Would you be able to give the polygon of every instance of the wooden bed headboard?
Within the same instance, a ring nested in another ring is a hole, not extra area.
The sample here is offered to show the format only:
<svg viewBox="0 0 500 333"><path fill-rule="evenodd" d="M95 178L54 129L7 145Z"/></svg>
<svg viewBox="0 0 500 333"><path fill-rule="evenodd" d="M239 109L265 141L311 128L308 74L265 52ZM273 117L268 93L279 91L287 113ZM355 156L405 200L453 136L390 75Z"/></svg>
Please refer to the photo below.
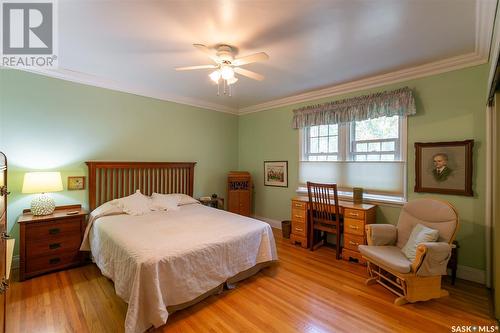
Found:
<svg viewBox="0 0 500 333"><path fill-rule="evenodd" d="M151 195L153 192L165 194L172 193L183 193L193 196L194 174L194 169L196 162L126 162L88 161L87 163L89 174L89 207L91 211L106 202L114 199L124 197L133 194L138 188L144 195Z"/></svg>

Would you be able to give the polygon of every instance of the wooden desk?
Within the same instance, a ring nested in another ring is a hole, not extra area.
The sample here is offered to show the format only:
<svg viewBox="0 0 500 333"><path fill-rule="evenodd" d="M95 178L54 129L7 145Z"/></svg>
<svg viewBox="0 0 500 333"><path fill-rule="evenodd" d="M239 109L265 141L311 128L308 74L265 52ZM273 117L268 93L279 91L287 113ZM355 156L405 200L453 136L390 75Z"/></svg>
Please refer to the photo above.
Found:
<svg viewBox="0 0 500 333"><path fill-rule="evenodd" d="M339 200L340 214L344 216L344 224L342 258L345 260L355 260L361 263L365 263L358 250L358 245L366 244L365 225L376 222L376 205L366 204L355 204L351 202ZM309 237L308 233L309 227L309 217L308 213L309 207L309 199L305 196L297 196L292 199L291 219L292 223L292 229L290 239L291 243L295 244L299 244L304 248L309 248Z"/></svg>

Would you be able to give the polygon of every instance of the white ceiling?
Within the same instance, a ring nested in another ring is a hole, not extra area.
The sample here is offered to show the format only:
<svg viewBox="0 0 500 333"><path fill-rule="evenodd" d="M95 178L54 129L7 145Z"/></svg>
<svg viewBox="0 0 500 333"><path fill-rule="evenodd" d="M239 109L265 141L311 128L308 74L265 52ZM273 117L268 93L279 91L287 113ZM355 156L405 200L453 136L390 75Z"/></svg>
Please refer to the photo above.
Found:
<svg viewBox="0 0 500 333"><path fill-rule="evenodd" d="M169 1L59 0L59 67L88 74L83 79L121 90L194 104L206 105L215 109L235 110L270 101L367 77L470 53L477 51L479 16L476 0L337 0L333 1L287 0L280 1L192 0ZM209 71L175 72L173 67L207 64L211 61L192 46L193 42L211 45L222 43L237 46L240 56L263 51L271 57L267 62L247 65L246 68L265 75L266 79L260 82L243 77L236 84L232 97L216 96L217 88L208 78ZM67 76L78 77L77 73L66 72Z"/></svg>

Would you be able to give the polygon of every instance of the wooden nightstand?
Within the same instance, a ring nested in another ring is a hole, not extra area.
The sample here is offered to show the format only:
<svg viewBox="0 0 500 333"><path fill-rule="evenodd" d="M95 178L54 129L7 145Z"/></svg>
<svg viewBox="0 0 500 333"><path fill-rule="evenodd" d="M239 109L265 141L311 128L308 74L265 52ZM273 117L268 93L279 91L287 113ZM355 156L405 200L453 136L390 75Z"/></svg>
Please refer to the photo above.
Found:
<svg viewBox="0 0 500 333"><path fill-rule="evenodd" d="M74 266L80 265L83 261L85 254L79 251L86 225L86 218L87 212L81 208L81 205L58 206L53 214L44 216L33 216L29 210L25 210L22 216L19 217L18 222L20 226L20 279L21 281L34 276ZM66 213L75 211L79 212L70 216Z"/></svg>

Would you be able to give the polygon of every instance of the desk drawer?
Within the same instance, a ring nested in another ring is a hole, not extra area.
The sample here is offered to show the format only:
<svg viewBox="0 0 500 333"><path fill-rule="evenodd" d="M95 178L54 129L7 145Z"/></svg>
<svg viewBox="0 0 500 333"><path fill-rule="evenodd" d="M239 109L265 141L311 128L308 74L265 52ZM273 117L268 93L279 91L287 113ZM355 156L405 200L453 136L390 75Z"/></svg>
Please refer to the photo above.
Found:
<svg viewBox="0 0 500 333"><path fill-rule="evenodd" d="M296 235L306 237L307 233L305 223L298 222L296 221L292 221L292 228L291 232Z"/></svg>
<svg viewBox="0 0 500 333"><path fill-rule="evenodd" d="M302 201L292 201L292 209L297 209L306 210L307 203Z"/></svg>
<svg viewBox="0 0 500 333"><path fill-rule="evenodd" d="M307 211L293 208L292 211L292 221L296 221L304 223L306 222L306 217Z"/></svg>
<svg viewBox="0 0 500 333"><path fill-rule="evenodd" d="M51 238L55 238L65 234L80 234L80 224L81 220L77 218L62 222L58 222L40 223L40 225L32 224L26 228L26 238L29 240L35 240Z"/></svg>
<svg viewBox="0 0 500 333"><path fill-rule="evenodd" d="M347 249L354 251L358 251L358 246L364 244L364 236L360 236L347 234L344 234L344 247Z"/></svg>
<svg viewBox="0 0 500 333"><path fill-rule="evenodd" d="M364 221L348 218L344 218L344 233L347 234L352 234L357 235L364 236L364 225L365 225Z"/></svg>
<svg viewBox="0 0 500 333"><path fill-rule="evenodd" d="M344 217L346 218L350 218L355 219L364 220L365 216L365 212L361 210L356 210L348 208L345 208L344 211Z"/></svg>

